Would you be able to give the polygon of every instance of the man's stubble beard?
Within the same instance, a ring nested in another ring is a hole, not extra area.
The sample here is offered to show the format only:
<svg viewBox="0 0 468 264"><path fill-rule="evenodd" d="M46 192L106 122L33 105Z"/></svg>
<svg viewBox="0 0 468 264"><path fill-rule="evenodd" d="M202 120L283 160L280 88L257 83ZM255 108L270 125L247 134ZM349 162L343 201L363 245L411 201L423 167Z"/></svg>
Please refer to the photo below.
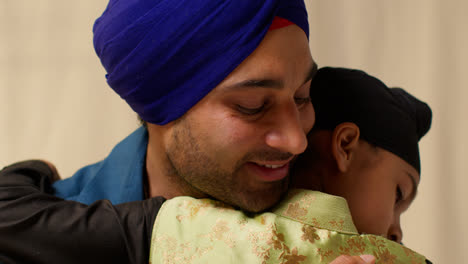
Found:
<svg viewBox="0 0 468 264"><path fill-rule="evenodd" d="M185 195L200 198L207 197L215 199L250 212L258 212L266 209L274 205L286 191L289 183L289 176L281 181L266 184L265 188L261 190L249 190L242 181L236 180L236 176L243 179L240 175L242 167L245 163L253 157L262 157L265 159L285 159L291 156L291 154L264 151L261 153L253 153L247 154L230 169L222 169L221 164L211 158L207 153L202 150L200 142L204 140L203 138L196 139L192 133L189 122L184 118L174 127L170 144L166 151L166 155L169 162L167 173L172 181L180 188L180 192Z"/></svg>

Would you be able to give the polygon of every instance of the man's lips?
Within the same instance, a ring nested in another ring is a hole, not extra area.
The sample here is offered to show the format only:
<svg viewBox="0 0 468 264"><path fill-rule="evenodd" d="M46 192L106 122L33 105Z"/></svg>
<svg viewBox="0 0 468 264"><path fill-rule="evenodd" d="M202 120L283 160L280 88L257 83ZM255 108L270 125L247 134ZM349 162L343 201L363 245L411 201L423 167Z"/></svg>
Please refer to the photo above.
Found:
<svg viewBox="0 0 468 264"><path fill-rule="evenodd" d="M268 162L257 163L255 162L248 162L246 165L247 169L249 170L262 181L267 182L271 182L278 181L283 179L288 176L290 165L290 160L286 161Z"/></svg>

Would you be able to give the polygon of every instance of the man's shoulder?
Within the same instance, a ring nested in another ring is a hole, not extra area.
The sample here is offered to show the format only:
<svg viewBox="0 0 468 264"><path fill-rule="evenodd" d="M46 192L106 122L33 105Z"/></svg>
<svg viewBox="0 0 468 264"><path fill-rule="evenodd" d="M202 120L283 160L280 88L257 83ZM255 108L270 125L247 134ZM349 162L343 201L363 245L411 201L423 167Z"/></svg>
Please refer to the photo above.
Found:
<svg viewBox="0 0 468 264"><path fill-rule="evenodd" d="M68 200L73 200L88 204L100 199L108 199L115 204L137 200L141 200L143 196L142 190L143 188L142 182L148 136L145 127L140 127L135 131L115 146L111 152L104 160L84 167L79 170L71 177L64 180L54 183L55 195Z"/></svg>
<svg viewBox="0 0 468 264"><path fill-rule="evenodd" d="M85 166L78 170L73 176L57 181L53 184L54 190L54 195L68 200L76 200L80 193L85 187L97 174L104 161L101 161L96 163Z"/></svg>

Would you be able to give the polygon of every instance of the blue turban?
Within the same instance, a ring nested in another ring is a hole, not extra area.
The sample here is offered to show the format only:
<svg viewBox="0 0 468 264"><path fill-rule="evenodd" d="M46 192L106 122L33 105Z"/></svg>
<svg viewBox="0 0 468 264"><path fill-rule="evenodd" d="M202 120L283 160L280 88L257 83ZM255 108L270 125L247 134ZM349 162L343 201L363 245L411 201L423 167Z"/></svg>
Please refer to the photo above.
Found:
<svg viewBox="0 0 468 264"><path fill-rule="evenodd" d="M179 118L221 82L244 60L257 48L267 32L275 16L287 19L302 28L308 37L308 25L307 12L303 0L226 0L222 1L212 0L111 0L101 17L96 20L93 31L95 50L107 72L107 82L114 91L121 96L142 119L151 123L162 125Z"/></svg>

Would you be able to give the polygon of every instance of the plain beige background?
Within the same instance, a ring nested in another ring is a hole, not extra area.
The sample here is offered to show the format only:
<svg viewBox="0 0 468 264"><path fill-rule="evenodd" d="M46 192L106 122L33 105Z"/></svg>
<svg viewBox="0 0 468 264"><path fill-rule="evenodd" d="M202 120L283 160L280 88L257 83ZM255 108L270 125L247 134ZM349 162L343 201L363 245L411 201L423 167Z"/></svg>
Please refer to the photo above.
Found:
<svg viewBox="0 0 468 264"><path fill-rule="evenodd" d="M468 261L468 232L464 223L468 217L467 195L465 191L468 181L465 173L468 168L468 138L465 133L468 128L468 91L467 87L468 33L468 2L460 0L394 0L390 1L368 0L307 0L311 27L311 44L312 54L320 66L342 66L362 69L378 77L391 86L401 86L431 105L434 113L432 131L421 141L422 177L419 194L412 207L403 217L404 239L406 245L426 255L435 263L464 263ZM58 0L0 0L0 167L22 159L45 158L55 163L63 176L67 177L82 166L102 159L116 143L137 127L136 115L105 83L104 72L92 48L92 24L104 9L108 0L82 0L78 1Z"/></svg>

